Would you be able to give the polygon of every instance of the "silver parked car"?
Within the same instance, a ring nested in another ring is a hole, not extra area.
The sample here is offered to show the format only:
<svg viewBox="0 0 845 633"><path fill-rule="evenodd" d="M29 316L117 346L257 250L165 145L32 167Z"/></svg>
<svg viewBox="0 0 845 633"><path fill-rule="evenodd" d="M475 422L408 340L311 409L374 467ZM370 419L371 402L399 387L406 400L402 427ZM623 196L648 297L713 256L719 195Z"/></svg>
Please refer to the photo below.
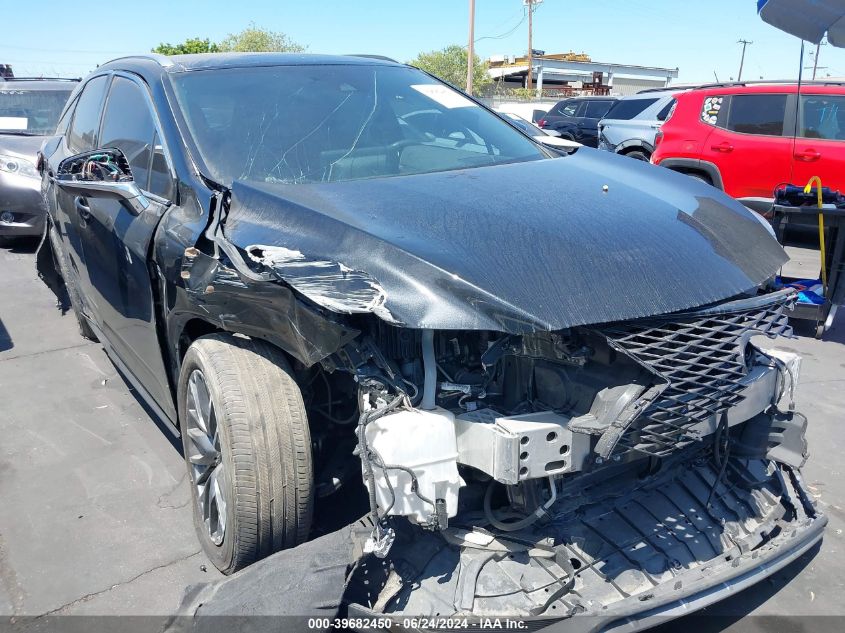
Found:
<svg viewBox="0 0 845 633"><path fill-rule="evenodd" d="M0 244L16 237L41 235L43 231L45 212L41 190L41 178L36 169L36 155L45 137L54 133L60 115L78 79L16 78L0 78Z"/></svg>
<svg viewBox="0 0 845 633"><path fill-rule="evenodd" d="M675 96L679 90L667 90L665 91L647 91L625 97L617 101L600 122L598 129L598 148L624 155L647 162L654 150L655 137L662 123L668 118L675 103Z"/></svg>

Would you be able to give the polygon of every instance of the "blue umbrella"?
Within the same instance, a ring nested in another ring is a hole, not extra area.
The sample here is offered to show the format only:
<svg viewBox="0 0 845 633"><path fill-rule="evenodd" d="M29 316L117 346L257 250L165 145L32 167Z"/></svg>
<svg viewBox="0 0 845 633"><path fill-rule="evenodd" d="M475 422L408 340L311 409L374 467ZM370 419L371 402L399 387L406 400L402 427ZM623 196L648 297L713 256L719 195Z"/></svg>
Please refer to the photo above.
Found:
<svg viewBox="0 0 845 633"><path fill-rule="evenodd" d="M819 44L826 33L829 44L839 47L845 47L845 0L757 0L758 12L763 20L781 30L807 41Z"/></svg>

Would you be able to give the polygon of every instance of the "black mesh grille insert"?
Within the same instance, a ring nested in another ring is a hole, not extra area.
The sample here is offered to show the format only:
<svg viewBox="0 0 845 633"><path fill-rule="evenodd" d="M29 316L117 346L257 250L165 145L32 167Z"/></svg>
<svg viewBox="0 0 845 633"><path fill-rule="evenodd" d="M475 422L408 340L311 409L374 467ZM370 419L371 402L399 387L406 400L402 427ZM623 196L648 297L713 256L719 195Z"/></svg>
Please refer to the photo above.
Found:
<svg viewBox="0 0 845 633"><path fill-rule="evenodd" d="M741 402L743 386L739 382L747 373L745 354L748 341L755 333L773 337L792 334L786 311L791 308L795 299L794 291L782 291L751 299L735 301L702 310L615 324L602 330L612 347L629 355L661 376L667 383L666 388L618 436L609 453L618 455L633 450L657 456L666 455L697 440L689 431L699 423Z"/></svg>

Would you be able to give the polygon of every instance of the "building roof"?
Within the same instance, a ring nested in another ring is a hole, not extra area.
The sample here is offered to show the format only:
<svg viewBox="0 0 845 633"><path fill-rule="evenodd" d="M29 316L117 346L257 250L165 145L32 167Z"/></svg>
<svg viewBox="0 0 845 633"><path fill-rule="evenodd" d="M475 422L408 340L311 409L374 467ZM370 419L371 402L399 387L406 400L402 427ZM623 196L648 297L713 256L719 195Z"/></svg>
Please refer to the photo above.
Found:
<svg viewBox="0 0 845 633"><path fill-rule="evenodd" d="M582 75L586 78L594 72L611 73L621 75L652 77L665 79L678 77L679 68L654 67L615 63L592 61L586 54L550 54L533 57L533 67L535 75L540 68L551 77L562 75L567 75L569 80L576 80ZM497 61L488 69L489 75L494 78L526 74L528 70L527 61L525 57L514 58L514 63L504 63Z"/></svg>

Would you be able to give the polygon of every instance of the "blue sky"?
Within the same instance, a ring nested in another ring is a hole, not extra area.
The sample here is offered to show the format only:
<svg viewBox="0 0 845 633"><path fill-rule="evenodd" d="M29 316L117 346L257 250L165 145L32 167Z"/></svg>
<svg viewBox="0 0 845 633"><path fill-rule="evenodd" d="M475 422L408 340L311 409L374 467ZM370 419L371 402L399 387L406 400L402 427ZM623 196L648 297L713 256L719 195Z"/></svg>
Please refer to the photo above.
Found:
<svg viewBox="0 0 845 633"><path fill-rule="evenodd" d="M150 0L109 5L49 0L26 2L5 0L15 8L4 11L3 34L0 44L0 63L12 63L17 75L81 76L108 59L125 54L147 51L161 41L177 42L195 36L219 39L252 23L283 32L315 53L371 52L406 61L419 53L466 41L469 0L242 0L222 2L215 0ZM797 77L800 41L763 23L756 15L756 0L546 0L536 9L534 46L547 52L584 51L598 61L680 68L680 82L708 81L736 77L741 47L736 43L741 37L755 42L747 48L744 79ZM523 53L527 45L527 27L521 0L477 0L476 19L477 52L482 56ZM819 76L845 77L845 49L822 46ZM806 65L813 63L808 53Z"/></svg>

